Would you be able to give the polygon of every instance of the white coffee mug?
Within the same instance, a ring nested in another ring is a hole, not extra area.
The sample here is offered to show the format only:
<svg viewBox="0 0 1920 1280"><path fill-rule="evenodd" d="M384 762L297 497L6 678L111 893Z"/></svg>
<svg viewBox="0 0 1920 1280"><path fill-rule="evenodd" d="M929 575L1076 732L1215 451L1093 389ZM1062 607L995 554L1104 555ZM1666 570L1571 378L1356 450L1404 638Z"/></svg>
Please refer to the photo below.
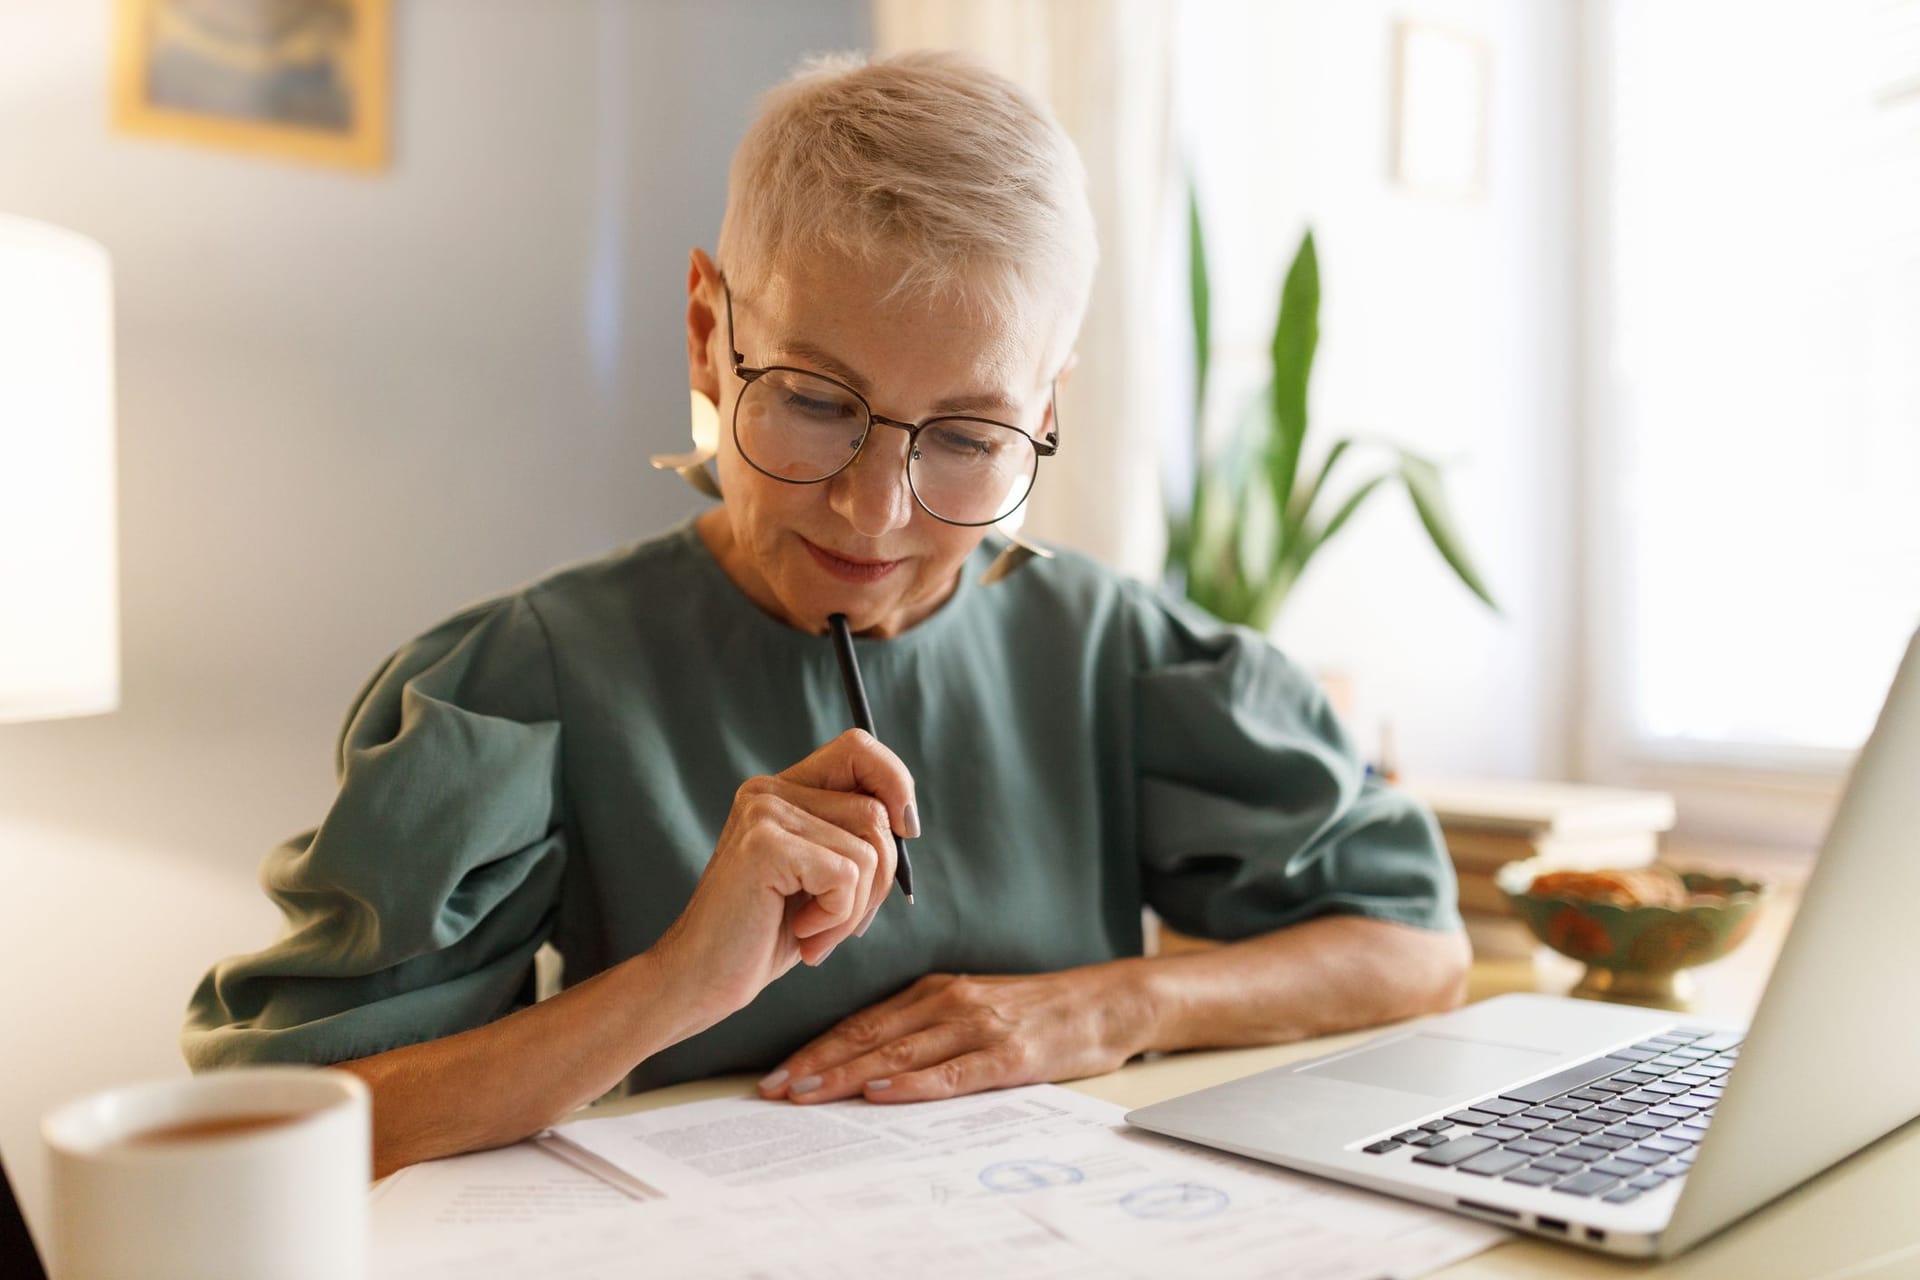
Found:
<svg viewBox="0 0 1920 1280"><path fill-rule="evenodd" d="M59 1280L361 1280L367 1273L368 1194L371 1172L370 1100L363 1082L347 1072L302 1066L241 1067L195 1077L113 1088L67 1104L45 1116L41 1129L50 1160L52 1275Z"/></svg>

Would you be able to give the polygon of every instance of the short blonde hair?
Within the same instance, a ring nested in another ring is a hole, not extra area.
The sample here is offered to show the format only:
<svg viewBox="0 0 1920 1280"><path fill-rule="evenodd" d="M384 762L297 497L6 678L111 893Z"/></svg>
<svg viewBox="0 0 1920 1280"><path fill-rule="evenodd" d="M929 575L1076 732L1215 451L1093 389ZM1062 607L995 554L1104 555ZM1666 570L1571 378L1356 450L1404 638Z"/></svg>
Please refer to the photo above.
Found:
<svg viewBox="0 0 1920 1280"><path fill-rule="evenodd" d="M751 297L783 263L801 254L840 254L863 266L883 266L897 275L884 298L958 302L986 318L1039 332L1052 372L1064 362L1084 315L1098 253L1081 157L1048 108L1017 85L957 53L916 51L869 60L856 54L810 59L787 81L768 93L733 158L717 252L735 295Z"/></svg>

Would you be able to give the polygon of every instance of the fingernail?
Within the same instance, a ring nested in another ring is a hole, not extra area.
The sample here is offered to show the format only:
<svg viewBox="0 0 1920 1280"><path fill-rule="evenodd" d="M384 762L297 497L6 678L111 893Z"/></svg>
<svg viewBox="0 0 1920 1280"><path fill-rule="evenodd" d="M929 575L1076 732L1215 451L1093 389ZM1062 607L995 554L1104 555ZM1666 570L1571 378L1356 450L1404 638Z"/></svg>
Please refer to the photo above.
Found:
<svg viewBox="0 0 1920 1280"><path fill-rule="evenodd" d="M759 1081L758 1087L763 1090L769 1090L776 1089L787 1080L789 1073L784 1067L768 1074Z"/></svg>
<svg viewBox="0 0 1920 1280"><path fill-rule="evenodd" d="M921 832L915 804L909 800L904 810L905 837L911 839L919 839Z"/></svg>
<svg viewBox="0 0 1920 1280"><path fill-rule="evenodd" d="M793 1094L802 1094L809 1093L819 1088L823 1079L817 1075L811 1075L795 1081L789 1092Z"/></svg>
<svg viewBox="0 0 1920 1280"><path fill-rule="evenodd" d="M867 1082L866 1088L870 1091L878 1092L890 1088L892 1083L890 1079L880 1079Z"/></svg>
<svg viewBox="0 0 1920 1280"><path fill-rule="evenodd" d="M876 918L880 906L871 908L855 932L854 937L862 937L868 930Z"/></svg>

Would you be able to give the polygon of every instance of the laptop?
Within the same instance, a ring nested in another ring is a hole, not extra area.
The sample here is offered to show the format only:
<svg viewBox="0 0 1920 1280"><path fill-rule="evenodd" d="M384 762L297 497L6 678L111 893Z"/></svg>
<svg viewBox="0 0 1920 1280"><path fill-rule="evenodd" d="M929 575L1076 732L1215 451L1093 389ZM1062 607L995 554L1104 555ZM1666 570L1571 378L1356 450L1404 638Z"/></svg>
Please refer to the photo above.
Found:
<svg viewBox="0 0 1920 1280"><path fill-rule="evenodd" d="M1920 633L1915 633L1872 734L1858 757L1799 910L1749 1028L1653 1010L1531 994L1503 996L1393 1029L1358 1046L1131 1111L1125 1118L1143 1128L1616 1255L1667 1256L1681 1252L1920 1114L1920 935L1910 920L1920 900Z"/></svg>

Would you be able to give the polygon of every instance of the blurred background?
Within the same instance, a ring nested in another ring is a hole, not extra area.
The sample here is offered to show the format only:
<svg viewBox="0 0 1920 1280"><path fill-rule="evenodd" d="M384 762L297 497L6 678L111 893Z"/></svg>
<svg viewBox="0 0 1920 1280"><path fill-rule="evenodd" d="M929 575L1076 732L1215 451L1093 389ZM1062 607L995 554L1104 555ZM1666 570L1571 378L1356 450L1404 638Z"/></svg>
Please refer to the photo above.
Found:
<svg viewBox="0 0 1920 1280"><path fill-rule="evenodd" d="M1299 572L1269 628L1341 698L1360 749L1407 778L1573 779L1657 788L1679 799L1674 841L1802 875L1920 608L1920 0L1323 0L294 0L7 0L0 8L0 212L80 233L111 258L119 663L117 707L85 717L0 723L0 1147L31 1208L39 1187L34 1120L52 1102L106 1082L182 1072L174 1037L187 993L213 959L268 942L279 920L253 881L267 848L319 820L332 796L334 740L351 695L397 645L463 605L670 526L703 501L646 459L685 446L684 284L688 249L715 244L730 153L763 92L808 53L937 45L965 48L1046 96L1083 150L1104 259L1075 380L1061 397L1068 442L1038 489L1025 528L1177 590L1194 576L1168 541L1188 520L1197 470L1254 494L1221 525L1241 570L1271 571L1280 547L1240 431L1260 415L1283 279L1311 229L1319 315L1301 474L1313 474L1348 436L1320 520L1375 475L1386 477ZM1195 358L1194 227L1206 260L1205 358ZM0 498L33 488L17 453L0 450ZM0 651L34 606L0 598ZM1430 464L1444 505L1415 509Z"/></svg>

